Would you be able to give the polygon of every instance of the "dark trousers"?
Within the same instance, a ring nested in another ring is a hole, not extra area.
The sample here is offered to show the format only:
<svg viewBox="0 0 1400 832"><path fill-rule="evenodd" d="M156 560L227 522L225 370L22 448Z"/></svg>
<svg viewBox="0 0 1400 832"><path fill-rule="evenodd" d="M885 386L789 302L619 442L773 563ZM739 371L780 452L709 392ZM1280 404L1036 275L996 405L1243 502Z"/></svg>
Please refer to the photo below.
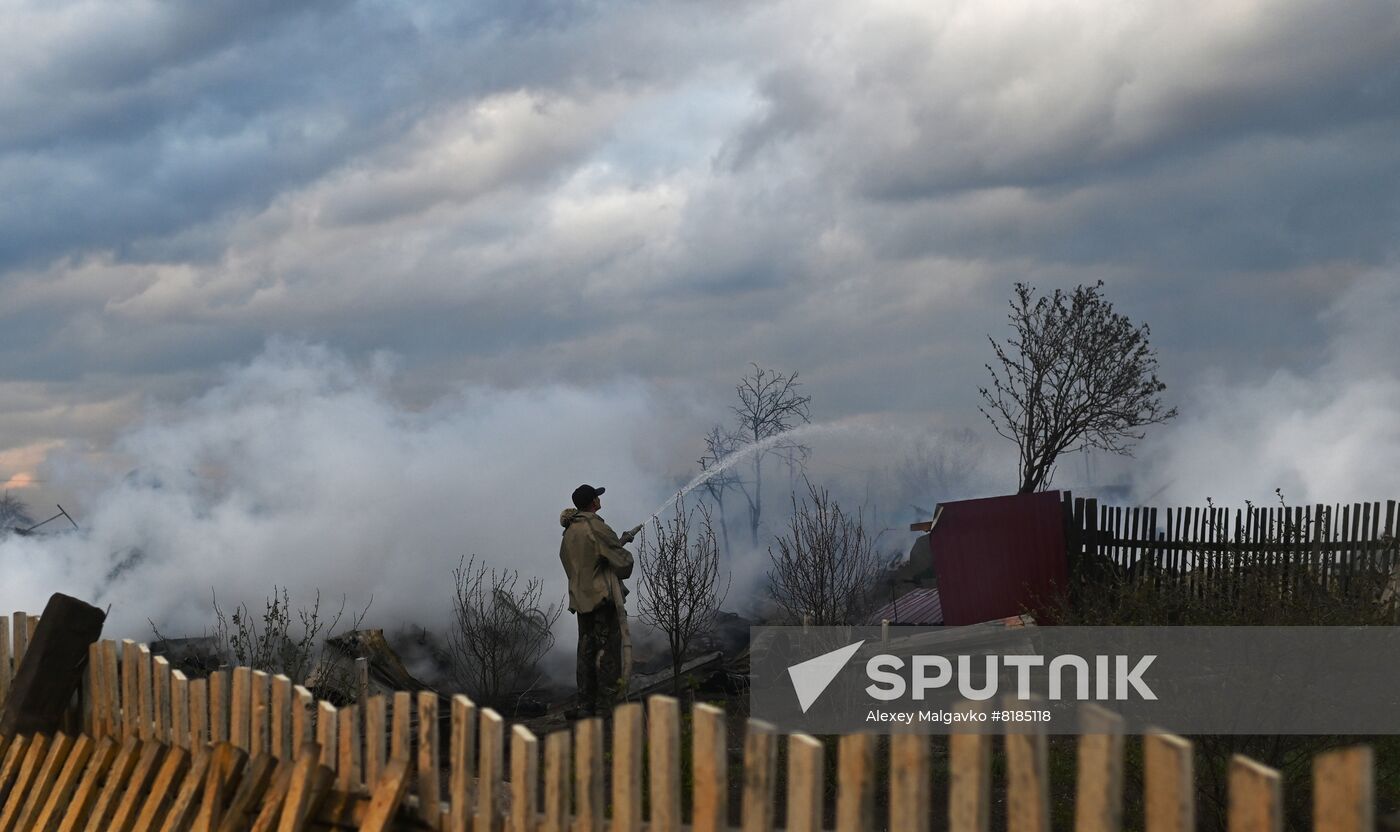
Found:
<svg viewBox="0 0 1400 832"><path fill-rule="evenodd" d="M577 614L579 633L577 661L577 679L579 708L607 716L615 703L621 680L621 661L622 657L621 634L617 608L612 602L605 600L592 611Z"/></svg>

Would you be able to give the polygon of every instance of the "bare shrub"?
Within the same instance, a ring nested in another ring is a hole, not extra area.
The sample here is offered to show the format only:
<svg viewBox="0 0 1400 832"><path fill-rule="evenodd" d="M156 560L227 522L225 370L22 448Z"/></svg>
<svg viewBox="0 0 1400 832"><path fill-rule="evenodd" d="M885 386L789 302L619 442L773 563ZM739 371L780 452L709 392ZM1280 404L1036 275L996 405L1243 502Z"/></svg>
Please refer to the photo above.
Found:
<svg viewBox="0 0 1400 832"><path fill-rule="evenodd" d="M275 675L286 675L300 685L314 679L317 696L340 703L355 702L356 687L352 672L341 668L325 651L325 641L336 634L345 613L347 598L343 595L335 614L327 618L320 609L321 595L318 589L310 605L293 608L287 588L274 586L272 594L265 599L262 613L256 616L243 601L227 612L219 605L216 594L211 590L211 600L215 617L213 639L224 653L220 660ZM368 603L349 623L349 630L357 630L370 609ZM168 641L155 625L150 623L158 641Z"/></svg>
<svg viewBox="0 0 1400 832"><path fill-rule="evenodd" d="M4 537L14 532L23 532L36 524L26 503L19 497L5 491L0 497L0 537Z"/></svg>
<svg viewBox="0 0 1400 832"><path fill-rule="evenodd" d="M775 600L794 621L810 615L815 625L844 625L854 623L864 609L879 568L873 542L867 534L859 511L852 517L825 491L807 483L808 495L799 503L795 493L792 497L793 512L787 529L769 550L772 566L769 572L770 590Z"/></svg>
<svg viewBox="0 0 1400 832"><path fill-rule="evenodd" d="M719 547L710 509L704 504L686 511L678 500L674 516L666 522L654 517L649 533L644 531L639 543L638 559L641 567L638 618L665 633L671 655L674 691L680 694L680 671L686 653L695 638L708 632L729 588L729 577L724 577L722 590L719 563Z"/></svg>
<svg viewBox="0 0 1400 832"><path fill-rule="evenodd" d="M556 602L542 607L543 582L538 578L530 578L520 588L518 571L489 569L473 557L463 559L454 570L454 614L449 641L453 679L462 690L484 705L500 706L508 695L526 692L539 682L538 662L554 644L553 627L564 607Z"/></svg>

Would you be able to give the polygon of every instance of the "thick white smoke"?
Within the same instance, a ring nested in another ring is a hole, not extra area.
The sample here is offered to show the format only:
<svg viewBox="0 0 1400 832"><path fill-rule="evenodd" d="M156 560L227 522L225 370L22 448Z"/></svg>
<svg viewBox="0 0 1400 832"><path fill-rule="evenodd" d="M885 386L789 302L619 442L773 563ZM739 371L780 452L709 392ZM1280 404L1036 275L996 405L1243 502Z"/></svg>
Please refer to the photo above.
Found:
<svg viewBox="0 0 1400 832"><path fill-rule="evenodd" d="M1331 334L1328 348L1315 368L1302 372L1280 371L1261 383L1241 384L1219 377L1198 384L1180 404L1181 416L1167 427L1151 431L1136 473L1136 492L1140 498L1155 494L1154 504L1201 505L1209 495L1219 504L1241 506L1246 499L1266 503L1275 500L1274 489L1280 487L1291 504L1384 500L1400 497L1400 275L1389 271L1372 273L1357 282L1320 318Z"/></svg>
<svg viewBox="0 0 1400 832"><path fill-rule="evenodd" d="M391 374L385 361L359 368L329 349L277 340L251 363L227 370L218 385L191 401L155 410L121 439L118 450L130 463L130 472L83 496L82 533L6 539L0 546L0 609L38 611L50 593L61 590L110 609L108 635L150 639L149 617L168 635L199 634L212 625L210 591L217 588L221 607L245 600L256 612L274 584L286 586L295 602L309 600L318 588L332 609L345 594L352 609L374 600L367 626L444 625L452 608L451 572L461 556L475 553L490 564L546 579L546 598L562 599L565 590L558 558L558 514L579 482L607 485L603 514L617 525L638 522L655 508L669 487L648 460L658 445L674 444L655 398L642 384L622 383L586 390L562 385L522 390L468 389L419 411L401 406L387 389ZM46 477L94 476L71 461L54 460Z"/></svg>

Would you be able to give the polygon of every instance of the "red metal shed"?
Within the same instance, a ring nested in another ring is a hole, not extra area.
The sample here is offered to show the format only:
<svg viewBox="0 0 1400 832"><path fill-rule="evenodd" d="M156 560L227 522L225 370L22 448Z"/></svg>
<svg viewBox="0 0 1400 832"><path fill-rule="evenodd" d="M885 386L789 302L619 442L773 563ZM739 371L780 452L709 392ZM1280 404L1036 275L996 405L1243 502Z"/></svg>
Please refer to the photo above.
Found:
<svg viewBox="0 0 1400 832"><path fill-rule="evenodd" d="M1068 574L1063 514L1060 491L958 501L940 504L930 531L930 545L945 625L965 625L1018 615L1026 611L1037 612L1051 597L1067 588Z"/></svg>

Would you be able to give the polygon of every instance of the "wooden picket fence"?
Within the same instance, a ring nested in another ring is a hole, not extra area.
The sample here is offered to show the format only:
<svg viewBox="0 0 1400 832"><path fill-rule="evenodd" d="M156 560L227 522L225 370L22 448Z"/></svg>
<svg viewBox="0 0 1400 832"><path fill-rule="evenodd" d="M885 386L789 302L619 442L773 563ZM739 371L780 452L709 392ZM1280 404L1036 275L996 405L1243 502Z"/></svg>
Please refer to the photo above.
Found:
<svg viewBox="0 0 1400 832"><path fill-rule="evenodd" d="M790 832L820 832L827 816L826 743L804 734L783 737L766 723L750 720L733 755L724 710L699 703L689 712L689 777L683 777L683 716L679 701L661 695L617 707L608 726L595 717L539 739L522 724L508 728L500 715L459 695L444 700L431 691L370 697L360 705L338 709L287 679L241 668L189 680L139 643L102 641L90 649L87 681L73 717L82 733L0 737L0 830L194 830L403 829L512 832L730 832L731 761L740 763L736 812L741 832L770 832L781 808ZM1006 828L1019 832L1049 832L1051 812L1047 736L1036 733L950 737L947 823L932 818L932 739L905 733L889 738L887 760L880 760L882 738L867 733L836 739L834 825L838 832L890 830L987 832L993 815L993 743L1004 743ZM1118 717L1089 705L1090 732L1078 738L1074 812L1076 832L1112 832L1127 823L1154 832L1196 828L1192 745L1163 732L1144 737L1145 817L1123 818L1124 739ZM1359 746L1318 755L1313 768L1315 830L1350 832L1375 829L1371 750ZM1235 757L1229 771L1229 828L1238 832L1280 832L1284 821L1280 774L1244 757ZM690 781L690 817L683 817L683 780ZM438 730L444 704L447 712L445 750ZM778 764L786 758L785 788L779 789Z"/></svg>
<svg viewBox="0 0 1400 832"><path fill-rule="evenodd" d="M1070 564L1110 563L1129 574L1159 582L1184 582L1204 593L1207 588L1238 583L1243 571L1269 571L1283 586L1296 588L1310 582L1324 589L1383 588L1400 562L1400 513L1395 500L1348 505L1266 506L1232 509L1214 506L1157 508L1100 505L1094 498L1076 498L1064 491L1063 499Z"/></svg>

